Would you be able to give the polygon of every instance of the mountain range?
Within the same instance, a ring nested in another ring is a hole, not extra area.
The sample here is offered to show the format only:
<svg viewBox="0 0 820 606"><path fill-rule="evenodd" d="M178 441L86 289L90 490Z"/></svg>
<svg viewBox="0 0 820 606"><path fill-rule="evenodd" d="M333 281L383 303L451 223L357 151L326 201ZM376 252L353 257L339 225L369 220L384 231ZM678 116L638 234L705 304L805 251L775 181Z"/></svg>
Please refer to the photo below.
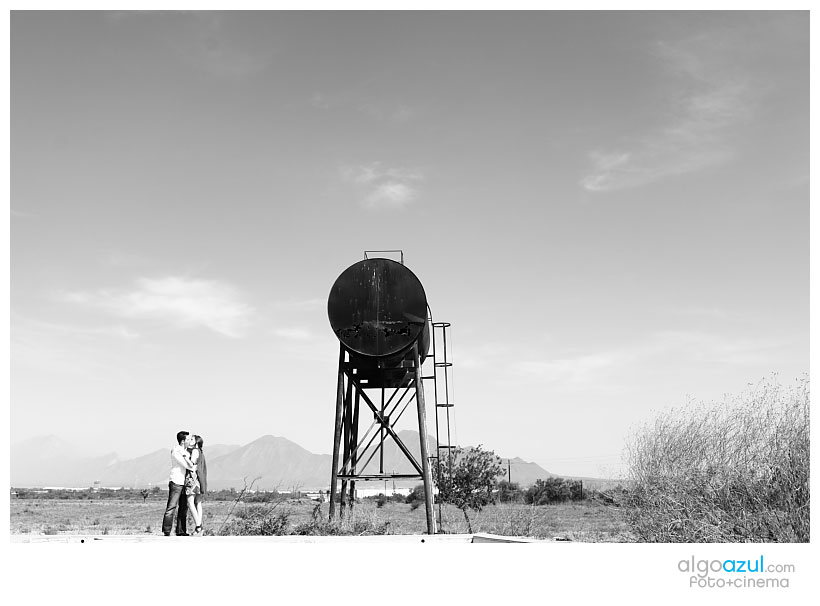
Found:
<svg viewBox="0 0 820 606"><path fill-rule="evenodd" d="M121 459L114 452L98 456L87 456L65 440L53 435L30 439L11 446L11 486L16 487L50 487L85 488L93 486L141 488L167 485L170 466L170 448L163 448L135 458ZM330 455L314 454L284 437L265 435L245 445L209 445L204 450L207 458L209 489L240 488L256 479L253 487L264 490L326 489L330 483L332 459ZM555 475L535 464L516 457L508 460L512 479L523 487ZM389 473L413 473L413 467L392 439L385 441L383 469ZM418 461L420 444L419 433L407 430L398 432L400 438ZM378 453L365 467L359 466L358 473L377 473L379 468ZM420 480L406 480L395 484L413 486ZM434 441L429 447L430 454L436 451ZM505 473L508 459L504 459Z"/></svg>

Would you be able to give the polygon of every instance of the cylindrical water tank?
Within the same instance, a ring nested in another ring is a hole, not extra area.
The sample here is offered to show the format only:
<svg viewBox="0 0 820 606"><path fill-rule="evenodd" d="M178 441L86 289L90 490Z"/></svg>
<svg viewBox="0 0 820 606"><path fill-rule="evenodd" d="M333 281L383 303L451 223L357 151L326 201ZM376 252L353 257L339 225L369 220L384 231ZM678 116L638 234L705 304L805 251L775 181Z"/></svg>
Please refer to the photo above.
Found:
<svg viewBox="0 0 820 606"><path fill-rule="evenodd" d="M426 357L429 347L430 336L427 320L427 299L420 281L407 267L393 260L382 258L372 258L355 263L340 274L331 289L328 301L328 315L332 329L344 346L350 351L373 361L386 361L403 357L418 341L421 360Z"/></svg>

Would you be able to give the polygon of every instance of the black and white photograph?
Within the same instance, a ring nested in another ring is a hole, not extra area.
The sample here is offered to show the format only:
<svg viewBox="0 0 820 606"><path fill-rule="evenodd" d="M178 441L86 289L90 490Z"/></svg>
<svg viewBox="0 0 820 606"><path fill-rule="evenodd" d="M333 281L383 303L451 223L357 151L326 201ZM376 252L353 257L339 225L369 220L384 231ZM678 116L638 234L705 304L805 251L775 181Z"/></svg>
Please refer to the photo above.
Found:
<svg viewBox="0 0 820 606"><path fill-rule="evenodd" d="M74 587L88 585L75 558L125 556L131 576L108 560L121 581L140 586L140 565L183 593L187 566L246 566L242 581L209 594L199 571L190 590L223 602L236 595L273 596L289 567L298 568L292 599L367 600L413 601L413 591L450 577L486 580L445 595L472 601L593 599L633 590L640 603L655 591L706 603L767 603L809 595L810 499L810 11L798 10L442 10L398 8L286 10L263 10L9 10L9 547L34 582L38 560ZM554 597L532 583L571 581ZM180 556L179 584L169 578L171 553ZM434 563L457 558L464 568Z"/></svg>

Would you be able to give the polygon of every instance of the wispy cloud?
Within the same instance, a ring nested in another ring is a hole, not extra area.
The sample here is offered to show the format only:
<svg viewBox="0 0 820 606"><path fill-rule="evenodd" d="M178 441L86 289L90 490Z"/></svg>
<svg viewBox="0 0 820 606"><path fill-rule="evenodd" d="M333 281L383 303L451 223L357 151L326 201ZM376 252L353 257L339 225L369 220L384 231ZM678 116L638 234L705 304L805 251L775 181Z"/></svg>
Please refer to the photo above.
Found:
<svg viewBox="0 0 820 606"><path fill-rule="evenodd" d="M275 45L270 44L270 39L261 35L252 36L231 26L236 17L230 13L186 11L129 11L108 14L108 20L113 26L126 27L134 20L152 20L161 21L167 32L164 41L181 63L218 78L239 79L253 76L265 70L272 62L276 52Z"/></svg>
<svg viewBox="0 0 820 606"><path fill-rule="evenodd" d="M735 338L703 331L668 330L654 333L651 341L645 349L645 353L650 356L672 353L685 359L712 364L732 366L742 364L753 364L773 362L779 357L777 353L786 343L750 338Z"/></svg>
<svg viewBox="0 0 820 606"><path fill-rule="evenodd" d="M576 384L586 380L592 374L625 364L635 358L636 353L627 349L622 350L587 354L571 357L544 360L524 361L516 367L521 374L537 376L544 381L552 383L561 382Z"/></svg>
<svg viewBox="0 0 820 606"><path fill-rule="evenodd" d="M129 341L139 339L141 335L129 327L121 324L111 325L100 325L88 326L32 320L13 317L12 325L22 326L30 332L36 331L43 334L48 334L85 339L112 338Z"/></svg>
<svg viewBox="0 0 820 606"><path fill-rule="evenodd" d="M105 289L92 292L73 292L63 295L64 300L78 304L100 309L119 317L144 320L159 320L180 328L206 328L227 337L242 337L250 322L253 309L242 300L242 296L235 287L221 282L170 276L156 279L140 278L132 289L116 290Z"/></svg>
<svg viewBox="0 0 820 606"><path fill-rule="evenodd" d="M148 259L142 255L131 253L117 251L113 251L108 254L102 262L107 266L120 268L125 267L136 267L146 265Z"/></svg>
<svg viewBox="0 0 820 606"><path fill-rule="evenodd" d="M313 336L309 330L301 327L290 327L286 328L273 329L273 334L278 337L289 340L302 341L310 340Z"/></svg>
<svg viewBox="0 0 820 606"><path fill-rule="evenodd" d="M315 109L325 111L339 109L351 112L355 111L375 121L396 125L401 125L409 122L415 118L418 113L416 109L402 102L378 100L351 92L342 92L332 93L314 92L307 101Z"/></svg>
<svg viewBox="0 0 820 606"><path fill-rule="evenodd" d="M273 303L273 307L278 310L293 311L313 311L322 308L327 305L327 298L312 298L310 299L292 299L280 301Z"/></svg>
<svg viewBox="0 0 820 606"><path fill-rule="evenodd" d="M415 184L423 179L422 173L414 169L385 167L381 162L374 162L356 167L345 166L339 170L343 180L356 186L359 191L361 205L365 208L371 210L394 209L402 209L417 199L418 193Z"/></svg>
<svg viewBox="0 0 820 606"><path fill-rule="evenodd" d="M116 344L128 345L139 340L140 335L129 327L122 325L79 325L36 320L11 313L11 363L47 371L81 376L89 380L100 380L105 377L123 376L124 366L118 358L120 349L115 348Z"/></svg>
<svg viewBox="0 0 820 606"><path fill-rule="evenodd" d="M412 120L416 116L416 111L412 108L403 104L389 105L385 106L372 102L366 102L358 105L357 110L370 117L378 121L384 121L395 124L403 124Z"/></svg>
<svg viewBox="0 0 820 606"><path fill-rule="evenodd" d="M686 369L728 369L746 365L763 365L778 360L789 343L763 338L735 337L714 332L694 330L664 330L647 334L641 339L620 346L557 351L553 356L537 351L523 351L518 347L517 362L503 365L500 374L549 385L554 388L573 390L581 389L590 390L602 385L615 390L625 377L647 372L656 367L666 368L679 367L683 373ZM467 368L483 370L480 364L468 364ZM459 367L465 366L459 361Z"/></svg>
<svg viewBox="0 0 820 606"><path fill-rule="evenodd" d="M669 99L675 99L662 109L668 116L663 125L618 145L603 146L589 152L590 167L580 184L589 191L604 192L645 185L672 176L693 172L726 162L735 155L728 136L732 127L748 119L752 113L753 91L741 67L726 68L727 45L720 43L716 33L673 44L659 43L656 56L673 83Z"/></svg>

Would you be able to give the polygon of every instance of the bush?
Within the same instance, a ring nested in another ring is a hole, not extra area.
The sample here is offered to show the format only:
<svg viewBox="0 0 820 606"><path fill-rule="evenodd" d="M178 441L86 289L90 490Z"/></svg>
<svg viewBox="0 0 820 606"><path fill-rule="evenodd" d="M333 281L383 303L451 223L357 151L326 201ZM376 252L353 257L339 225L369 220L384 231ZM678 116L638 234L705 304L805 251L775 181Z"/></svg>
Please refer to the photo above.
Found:
<svg viewBox="0 0 820 606"><path fill-rule="evenodd" d="M524 499L524 493L521 489L519 483L503 480L498 483L498 498L501 503L516 502L522 502Z"/></svg>
<svg viewBox="0 0 820 606"><path fill-rule="evenodd" d="M281 495L277 491L267 492L258 491L256 492L249 492L244 495L244 501L251 503L267 503L276 502L282 500Z"/></svg>
<svg viewBox="0 0 820 606"><path fill-rule="evenodd" d="M568 480L563 478L553 477L545 480L539 479L524 493L524 499L527 504L542 505L558 502L564 502L568 500L579 500L583 498L582 482L578 481Z"/></svg>
<svg viewBox="0 0 820 606"><path fill-rule="evenodd" d="M238 511L228 523L219 531L219 535L232 536L279 536L287 534L290 513L283 511L278 511L276 506L266 506L252 505Z"/></svg>
<svg viewBox="0 0 820 606"><path fill-rule="evenodd" d="M727 397L723 405L691 404L660 415L651 423L637 430L627 447L631 483L625 503L631 526L641 540L656 542L727 542L746 541L809 542L809 379L805 376L789 388L784 388L772 379L736 397Z"/></svg>
<svg viewBox="0 0 820 606"><path fill-rule="evenodd" d="M466 448L456 447L451 458L440 460L434 468L434 481L438 489L438 502L453 504L461 510L468 528L468 532L472 534L472 526L467 511L471 509L478 511L493 501L493 493L497 483L497 478L502 474L501 459L492 451L484 450L481 444L476 447Z"/></svg>
<svg viewBox="0 0 820 606"><path fill-rule="evenodd" d="M425 502L425 492L423 484L417 484L413 489L410 494L407 495L404 502L411 505L411 510L415 511L417 509Z"/></svg>
<svg viewBox="0 0 820 606"><path fill-rule="evenodd" d="M296 526L291 534L303 536L313 536L384 535L389 534L390 522L379 522L372 516L362 515L358 509L348 510L344 518L335 520L330 522L320 519L321 511L321 506L317 504L312 513L311 520Z"/></svg>

